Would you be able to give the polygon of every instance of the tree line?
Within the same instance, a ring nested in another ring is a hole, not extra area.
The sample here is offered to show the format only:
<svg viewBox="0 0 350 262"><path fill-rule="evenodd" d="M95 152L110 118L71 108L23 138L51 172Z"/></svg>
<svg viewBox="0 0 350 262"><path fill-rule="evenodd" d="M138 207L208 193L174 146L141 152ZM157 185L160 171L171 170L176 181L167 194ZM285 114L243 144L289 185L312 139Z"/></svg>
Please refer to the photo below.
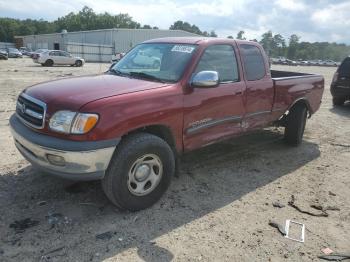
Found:
<svg viewBox="0 0 350 262"><path fill-rule="evenodd" d="M270 57L274 57L283 56L293 60L301 59L304 60L327 60L342 61L346 57L350 55L350 46L343 44L324 42L316 42L312 43L308 42L300 41L301 39L298 35L294 34L290 35L287 40L280 34L273 34L270 30L261 36L260 44L262 45L267 53ZM238 38L242 39L245 31L241 31L237 36Z"/></svg>
<svg viewBox="0 0 350 262"><path fill-rule="evenodd" d="M143 29L159 29L150 25L143 25L133 20L131 16L127 14L110 15L108 12L97 14L90 8L86 6L76 13L72 12L51 22L43 20L28 19L22 20L10 18L0 18L0 42L13 42L16 35L30 35L60 32L64 29L68 31L77 31L103 29L118 28ZM300 41L300 37L293 33L287 40L280 34L273 34L270 30L262 35L260 42L270 57L284 56L290 59L298 59L311 60L320 59L324 60L329 59L339 61L350 54L350 46L343 44L324 42L317 42L313 43ZM207 37L218 37L214 30L209 32L200 30L198 26L180 20L175 22L170 26L169 30L182 30ZM239 31L235 39L246 39L244 31ZM234 38L232 35L227 38ZM255 38L250 41L257 41Z"/></svg>

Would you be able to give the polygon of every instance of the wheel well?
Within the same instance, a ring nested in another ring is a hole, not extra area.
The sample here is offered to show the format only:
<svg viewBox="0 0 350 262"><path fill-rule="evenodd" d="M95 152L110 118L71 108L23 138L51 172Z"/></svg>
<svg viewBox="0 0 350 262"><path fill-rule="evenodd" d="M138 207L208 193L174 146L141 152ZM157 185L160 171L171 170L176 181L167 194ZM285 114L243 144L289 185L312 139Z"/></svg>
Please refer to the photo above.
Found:
<svg viewBox="0 0 350 262"><path fill-rule="evenodd" d="M125 135L126 136L132 133L136 133L141 132L148 133L159 137L168 143L171 148L176 152L176 146L175 139L169 127L162 125L152 125L150 126L146 126L132 131Z"/></svg>
<svg viewBox="0 0 350 262"><path fill-rule="evenodd" d="M288 118L288 115L290 111L294 108L298 106L305 106L307 109L308 113L308 117L310 118L312 114L310 105L308 101L306 99L302 98L303 99L296 100L291 106L288 110L288 111L283 114L280 119L275 122L276 125L278 126L282 126L284 127Z"/></svg>
<svg viewBox="0 0 350 262"><path fill-rule="evenodd" d="M292 103L292 105L289 110L290 110L295 107L297 106L301 106L302 105L306 107L310 118L312 113L311 110L311 108L309 103L308 100L304 99L300 99L296 101L295 101L293 105Z"/></svg>

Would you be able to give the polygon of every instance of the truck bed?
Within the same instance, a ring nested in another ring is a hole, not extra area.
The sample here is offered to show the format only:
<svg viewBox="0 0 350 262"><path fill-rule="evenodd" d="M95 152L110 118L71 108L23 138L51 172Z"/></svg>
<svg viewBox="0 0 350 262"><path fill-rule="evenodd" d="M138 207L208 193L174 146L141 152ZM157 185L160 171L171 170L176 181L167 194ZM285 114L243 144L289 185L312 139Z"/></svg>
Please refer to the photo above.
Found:
<svg viewBox="0 0 350 262"><path fill-rule="evenodd" d="M308 101L309 107L309 114L312 115L316 111L317 111L320 105L323 92L324 80L323 76L315 74L311 74L295 72L289 72L283 71L271 70L271 76L274 84L275 96L274 94L273 112L283 112L287 110L292 106L294 102L300 99L304 99Z"/></svg>

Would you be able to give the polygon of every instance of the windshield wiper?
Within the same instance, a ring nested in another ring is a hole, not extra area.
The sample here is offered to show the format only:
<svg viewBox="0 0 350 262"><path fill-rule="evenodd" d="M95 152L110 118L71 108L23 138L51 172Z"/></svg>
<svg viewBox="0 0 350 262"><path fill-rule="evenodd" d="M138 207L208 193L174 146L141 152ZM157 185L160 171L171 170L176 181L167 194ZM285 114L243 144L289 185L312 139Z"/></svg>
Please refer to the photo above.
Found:
<svg viewBox="0 0 350 262"><path fill-rule="evenodd" d="M129 76L129 74L113 68L112 68L107 71L114 73L115 75L122 76Z"/></svg>
<svg viewBox="0 0 350 262"><path fill-rule="evenodd" d="M157 81L159 82L166 83L165 81L152 75L142 72L134 72L132 71L128 73L130 74L128 75L138 77L151 80Z"/></svg>

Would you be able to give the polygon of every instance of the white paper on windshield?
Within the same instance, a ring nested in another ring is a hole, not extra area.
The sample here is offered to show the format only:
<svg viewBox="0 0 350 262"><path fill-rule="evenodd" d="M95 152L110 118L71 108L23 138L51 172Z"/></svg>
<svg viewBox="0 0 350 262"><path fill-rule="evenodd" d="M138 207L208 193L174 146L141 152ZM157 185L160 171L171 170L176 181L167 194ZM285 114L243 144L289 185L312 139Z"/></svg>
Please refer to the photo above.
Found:
<svg viewBox="0 0 350 262"><path fill-rule="evenodd" d="M176 52L191 53L192 53L195 48L193 46L179 45L174 45L172 49L171 50L171 51Z"/></svg>

